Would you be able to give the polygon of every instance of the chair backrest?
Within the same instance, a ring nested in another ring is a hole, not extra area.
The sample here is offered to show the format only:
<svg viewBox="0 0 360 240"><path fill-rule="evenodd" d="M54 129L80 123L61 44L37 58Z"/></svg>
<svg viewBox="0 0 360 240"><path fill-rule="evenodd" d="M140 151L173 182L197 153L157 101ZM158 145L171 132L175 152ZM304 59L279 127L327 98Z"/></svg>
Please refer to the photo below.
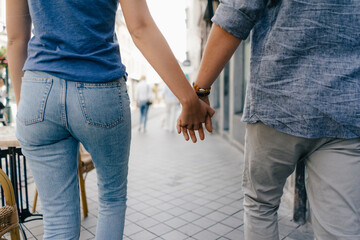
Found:
<svg viewBox="0 0 360 240"><path fill-rule="evenodd" d="M5 233L10 232L11 239L14 240L20 240L19 224L18 220L18 216L13 187L8 177L1 168L0 171L0 183L2 188L4 192L5 203L6 205L0 208L0 236L4 235Z"/></svg>

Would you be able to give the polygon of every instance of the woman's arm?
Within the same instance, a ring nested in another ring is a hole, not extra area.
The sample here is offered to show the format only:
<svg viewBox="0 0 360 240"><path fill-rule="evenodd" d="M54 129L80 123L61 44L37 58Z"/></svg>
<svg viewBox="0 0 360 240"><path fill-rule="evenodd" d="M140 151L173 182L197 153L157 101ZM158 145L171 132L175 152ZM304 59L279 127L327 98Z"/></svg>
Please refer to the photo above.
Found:
<svg viewBox="0 0 360 240"><path fill-rule="evenodd" d="M28 5L26 0L6 0L6 23L8 40L7 49L7 55L8 57L10 74L14 89L16 101L17 105L20 100L21 80L23 73L22 69L24 65L25 61L27 57L27 45L31 35L31 20L29 12Z"/></svg>
<svg viewBox="0 0 360 240"><path fill-rule="evenodd" d="M206 116L214 114L214 110L202 101L200 101L187 80L170 48L165 39L159 30L150 14L148 7L145 0L119 0L121 5L128 29L135 44L156 71L176 96L186 111L180 117L181 126L185 126L192 129L202 131L201 124L205 122ZM192 138L193 141L197 139ZM211 125L209 130L211 131Z"/></svg>

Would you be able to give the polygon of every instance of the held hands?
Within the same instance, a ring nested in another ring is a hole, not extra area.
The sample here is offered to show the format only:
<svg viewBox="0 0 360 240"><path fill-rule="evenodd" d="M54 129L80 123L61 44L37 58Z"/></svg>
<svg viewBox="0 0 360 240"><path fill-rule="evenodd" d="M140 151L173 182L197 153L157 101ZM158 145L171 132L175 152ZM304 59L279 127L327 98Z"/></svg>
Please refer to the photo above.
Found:
<svg viewBox="0 0 360 240"><path fill-rule="evenodd" d="M212 132L212 128L211 117L215 114L215 110L210 107L208 97L202 97L201 99L197 98L193 100L187 104L182 104L182 111L177 121L177 130L179 134L182 132L185 139L187 142L190 138L195 143L197 140L195 133L195 130L197 130L201 140L204 140L205 136L203 127L203 123L205 123L205 127L208 132Z"/></svg>

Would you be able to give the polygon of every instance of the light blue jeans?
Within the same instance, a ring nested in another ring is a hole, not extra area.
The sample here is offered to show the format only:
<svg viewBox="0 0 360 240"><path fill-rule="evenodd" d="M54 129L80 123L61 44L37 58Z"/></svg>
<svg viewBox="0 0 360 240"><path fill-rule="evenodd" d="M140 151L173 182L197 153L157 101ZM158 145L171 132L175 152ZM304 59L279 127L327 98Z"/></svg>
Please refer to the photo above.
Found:
<svg viewBox="0 0 360 240"><path fill-rule="evenodd" d="M80 233L80 207L78 177L78 155L79 143L80 141L91 155L96 168L98 180L99 202L99 209L96 239L122 239L126 206L126 199L128 162L131 134L131 125L129 101L125 82L125 78L106 83L86 83L67 81L42 72L26 71L22 82L21 95L17 116L17 136L21 144L22 149L35 180L41 202L44 219L44 239L79 239Z"/></svg>

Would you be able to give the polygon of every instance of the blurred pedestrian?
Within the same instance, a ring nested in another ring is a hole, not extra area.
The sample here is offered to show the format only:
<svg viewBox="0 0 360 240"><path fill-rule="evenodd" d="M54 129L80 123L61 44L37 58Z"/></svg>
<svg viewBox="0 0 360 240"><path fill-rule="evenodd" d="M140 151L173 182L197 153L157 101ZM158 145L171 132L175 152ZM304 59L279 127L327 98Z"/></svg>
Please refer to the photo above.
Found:
<svg viewBox="0 0 360 240"><path fill-rule="evenodd" d="M222 0L213 19L214 24L211 31L194 88L200 98L209 104L210 87L243 39L247 38L251 30L251 76L248 85L243 120L247 123L245 141L245 163L243 180L244 202L244 225L245 239L258 240L279 240L277 212L286 180L294 170L298 161L305 161L307 174L306 187L309 200L312 225L314 229L315 238L319 240L340 239L347 240L360 239L360 44L360 1L328 0L324 1L260 0ZM179 123L179 130L182 130L187 138L187 129ZM190 135L194 138L194 131L190 129Z"/></svg>
<svg viewBox="0 0 360 240"><path fill-rule="evenodd" d="M150 86L146 81L146 77L142 76L136 88L136 95L137 107L139 108L140 112L139 126L138 130L146 132L146 127L147 119L149 108L152 103L152 94L153 96L152 90Z"/></svg>
<svg viewBox="0 0 360 240"><path fill-rule="evenodd" d="M179 102L175 95L173 94L169 88L165 85L162 92L163 97L165 104L165 113L163 121L163 128L167 131L174 132L176 128L176 120L179 109Z"/></svg>
<svg viewBox="0 0 360 240"><path fill-rule="evenodd" d="M17 136L35 180L42 206L44 229L44 239L80 239L80 209L78 179L78 154L80 141L91 156L96 168L99 197L99 211L97 221L96 238L101 240L122 239L125 218L128 163L131 129L129 101L126 88L126 72L121 60L117 39L114 29L116 12L118 8L118 0L95 0L91 1L75 0L50 1L45 0L7 0L6 4L9 68L18 106L17 119ZM150 14L145 0L119 0L130 33L135 44L162 78L176 94L185 109L189 111L188 115L182 115L182 122L204 122L206 114L214 112L211 108L199 100L193 91L164 38L158 29ZM30 31L34 26L32 38Z"/></svg>

